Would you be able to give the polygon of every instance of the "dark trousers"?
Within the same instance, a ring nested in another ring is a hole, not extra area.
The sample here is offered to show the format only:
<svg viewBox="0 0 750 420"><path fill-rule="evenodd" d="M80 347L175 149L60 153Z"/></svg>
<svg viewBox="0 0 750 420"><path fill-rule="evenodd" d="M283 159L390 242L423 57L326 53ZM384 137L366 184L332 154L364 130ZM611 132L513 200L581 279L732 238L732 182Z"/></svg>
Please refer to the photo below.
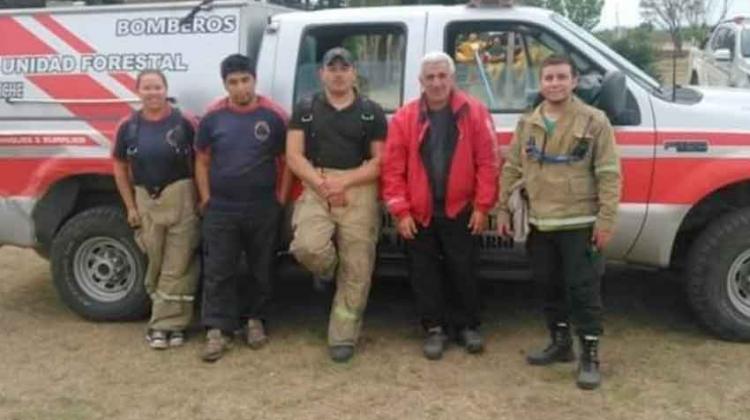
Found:
<svg viewBox="0 0 750 420"><path fill-rule="evenodd" d="M591 244L592 228L558 231L544 232L532 227L527 244L535 280L543 287L544 301L544 311L547 323L550 328L559 323L571 321L579 335L601 335L603 331L602 320L601 279L597 271Z"/></svg>
<svg viewBox="0 0 750 420"><path fill-rule="evenodd" d="M477 243L467 227L470 213L465 211L454 219L434 216L429 227L421 227L413 240L406 241L410 267L410 276L415 295L418 313L425 329L440 326L459 329L464 328L475 328L479 326L480 301L475 271L478 253Z"/></svg>
<svg viewBox="0 0 750 420"><path fill-rule="evenodd" d="M273 279L275 275L275 257L278 241L278 226L281 212L278 204L272 203L251 212L226 212L208 209L204 218L203 225L204 277L202 307L202 324L208 328L218 328L228 333L232 332L239 328L241 320L263 318L265 308L271 296ZM246 255L248 275L241 277L238 269L242 252Z"/></svg>

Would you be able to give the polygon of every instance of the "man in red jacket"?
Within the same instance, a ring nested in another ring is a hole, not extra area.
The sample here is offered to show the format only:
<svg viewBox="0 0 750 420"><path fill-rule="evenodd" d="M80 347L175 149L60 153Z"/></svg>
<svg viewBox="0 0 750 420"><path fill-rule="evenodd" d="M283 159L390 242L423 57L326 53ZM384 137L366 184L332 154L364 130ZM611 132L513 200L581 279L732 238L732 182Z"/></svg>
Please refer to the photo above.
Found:
<svg viewBox="0 0 750 420"><path fill-rule="evenodd" d="M455 65L450 56L440 51L426 54L422 61L420 79L423 92L421 97L403 106L393 117L389 127L382 167L383 196L389 211L397 221L398 232L406 241L413 287L422 324L428 333L422 350L429 360L441 359L449 330L456 332L458 340L471 354L483 351L483 341L479 331L479 294L474 272L478 251L475 236L481 234L487 225L487 215L497 199L499 162L496 150L495 130L489 113L483 104L455 87Z"/></svg>

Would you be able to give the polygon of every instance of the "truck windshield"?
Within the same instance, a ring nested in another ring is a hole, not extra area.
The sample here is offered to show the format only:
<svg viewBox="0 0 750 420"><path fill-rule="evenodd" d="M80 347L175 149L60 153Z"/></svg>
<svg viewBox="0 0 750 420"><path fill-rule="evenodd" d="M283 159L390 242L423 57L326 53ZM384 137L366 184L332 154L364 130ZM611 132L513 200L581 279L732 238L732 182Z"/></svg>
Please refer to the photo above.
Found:
<svg viewBox="0 0 750 420"><path fill-rule="evenodd" d="M659 82L631 63L587 31L582 29L561 15L553 14L552 19L568 32L571 36L579 39L604 56L621 71L632 78L638 83L654 91L661 92L661 86Z"/></svg>
<svg viewBox="0 0 750 420"><path fill-rule="evenodd" d="M750 29L745 29L742 31L741 44L742 56L745 57L750 57Z"/></svg>

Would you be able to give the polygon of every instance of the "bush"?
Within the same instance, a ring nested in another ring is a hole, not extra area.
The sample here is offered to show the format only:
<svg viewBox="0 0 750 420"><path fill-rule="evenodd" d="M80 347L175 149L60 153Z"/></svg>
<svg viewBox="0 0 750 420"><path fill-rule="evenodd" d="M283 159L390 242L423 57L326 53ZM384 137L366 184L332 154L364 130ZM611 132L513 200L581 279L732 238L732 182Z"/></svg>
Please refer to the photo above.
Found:
<svg viewBox="0 0 750 420"><path fill-rule="evenodd" d="M656 68L656 49L654 46L654 36L652 28L646 25L641 26L633 29L627 29L624 34L619 35L609 31L597 34L601 40L629 61L653 77L658 78L659 74Z"/></svg>

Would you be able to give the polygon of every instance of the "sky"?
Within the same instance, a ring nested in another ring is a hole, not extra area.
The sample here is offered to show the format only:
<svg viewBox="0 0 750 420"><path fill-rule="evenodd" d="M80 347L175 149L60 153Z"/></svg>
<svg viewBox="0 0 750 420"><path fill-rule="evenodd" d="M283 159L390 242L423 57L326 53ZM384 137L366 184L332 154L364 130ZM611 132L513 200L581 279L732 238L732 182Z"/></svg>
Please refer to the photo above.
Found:
<svg viewBox="0 0 750 420"><path fill-rule="evenodd" d="M640 15L639 4L640 0L605 0L600 28L611 28L617 25L619 15L619 25L627 27L636 26L643 21ZM750 16L750 0L733 0L732 5L726 17L731 17L739 15ZM721 0L716 0L717 3Z"/></svg>

